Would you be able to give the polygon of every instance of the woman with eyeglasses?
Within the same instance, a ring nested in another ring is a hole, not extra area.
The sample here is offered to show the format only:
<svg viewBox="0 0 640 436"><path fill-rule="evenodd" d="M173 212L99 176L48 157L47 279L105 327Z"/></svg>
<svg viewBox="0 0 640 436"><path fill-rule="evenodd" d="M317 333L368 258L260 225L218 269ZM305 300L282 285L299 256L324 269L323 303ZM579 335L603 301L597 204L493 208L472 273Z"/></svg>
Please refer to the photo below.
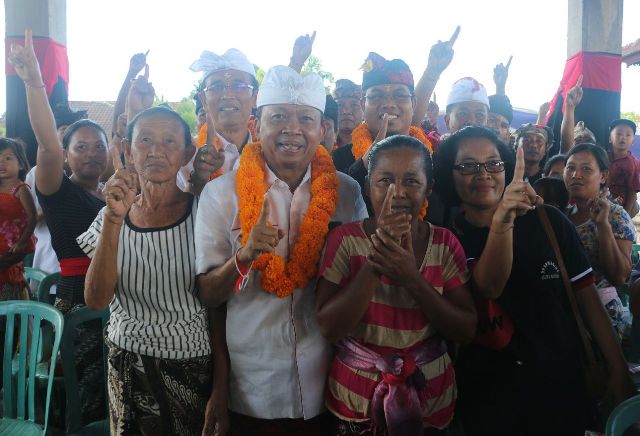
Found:
<svg viewBox="0 0 640 436"><path fill-rule="evenodd" d="M445 203L460 206L463 211L454 221L453 230L464 248L472 274L471 285L477 303L479 323L474 343L460 348L456 368L459 391L457 411L467 435L557 434L582 435L592 422L594 407L587 394L583 376L580 337L554 252L535 208L544 207L556 236L582 317L595 342L601 350L611 370L609 389L613 402L618 403L633 393L633 386L628 376L626 364L594 285L594 276L573 225L555 208L541 205L541 199L524 179L525 165L523 151L518 151L515 167L513 153L491 130L472 125L454 133L441 144L435 166L436 189Z"/></svg>

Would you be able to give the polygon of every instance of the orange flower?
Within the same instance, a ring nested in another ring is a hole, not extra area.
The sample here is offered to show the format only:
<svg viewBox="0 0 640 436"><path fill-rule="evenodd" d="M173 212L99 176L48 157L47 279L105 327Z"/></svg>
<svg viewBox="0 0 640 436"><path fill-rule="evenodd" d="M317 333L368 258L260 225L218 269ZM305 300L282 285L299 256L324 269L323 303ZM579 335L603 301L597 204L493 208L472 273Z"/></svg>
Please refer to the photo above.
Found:
<svg viewBox="0 0 640 436"><path fill-rule="evenodd" d="M295 289L304 287L315 274L328 229L331 217L335 211L338 199L337 191L338 179L331 157L323 146L318 146L311 163L311 199L300 225L298 238L293 247L288 261L272 253L263 254L254 261L253 268L263 271L261 283L263 289L281 298L291 295ZM264 182L265 174L265 163L262 155L261 144L257 142L244 147L236 177L236 192L239 204L239 214L243 246L247 241L251 230L259 218L261 207L266 190Z"/></svg>
<svg viewBox="0 0 640 436"><path fill-rule="evenodd" d="M367 152L371 146L373 141L366 123L364 121L353 130L351 135L352 141L352 153L356 160L362 158ZM427 138L421 128L414 126L410 126L409 135L423 142L432 154L433 152L433 148L431 143Z"/></svg>
<svg viewBox="0 0 640 436"><path fill-rule="evenodd" d="M358 160L367 153L372 144L373 140L371 136L366 123L364 121L351 132L352 144L352 153L355 159ZM431 143L427 138L421 128L414 126L410 126L409 135L423 142L431 154L433 153L433 148ZM422 220L426 215L429 202L425 201L420 212L419 218Z"/></svg>

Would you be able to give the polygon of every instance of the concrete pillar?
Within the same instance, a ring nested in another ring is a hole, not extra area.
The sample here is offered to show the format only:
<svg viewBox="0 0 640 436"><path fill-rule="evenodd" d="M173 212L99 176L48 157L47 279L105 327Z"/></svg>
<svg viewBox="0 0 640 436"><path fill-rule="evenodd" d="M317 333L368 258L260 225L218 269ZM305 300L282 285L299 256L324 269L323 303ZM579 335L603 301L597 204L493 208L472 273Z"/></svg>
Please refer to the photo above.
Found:
<svg viewBox="0 0 640 436"><path fill-rule="evenodd" d="M620 113L622 25L623 17L623 0L568 0L568 39L567 44L568 66L572 59L581 59L574 65L584 77L583 86L585 92L582 102L576 109L575 122L582 121L593 131L601 145L608 144L608 125L610 121L619 117ZM572 75L574 83L567 83L568 88L574 85L578 75Z"/></svg>
<svg viewBox="0 0 640 436"><path fill-rule="evenodd" d="M23 43L25 28L30 27L33 31L34 47L42 69L48 72L44 76L50 103L54 106L61 102L65 103L69 100L67 96L68 86L68 60L66 50L66 0L4 0L5 12L5 46L7 54L13 42ZM34 135L29 124L24 86L8 63L5 66L7 95L6 109L7 136L21 138L28 144L27 153L30 161L34 164L37 146Z"/></svg>
<svg viewBox="0 0 640 436"><path fill-rule="evenodd" d="M567 53L568 59L582 51L607 53L612 54L621 54L622 36L623 0L569 0Z"/></svg>

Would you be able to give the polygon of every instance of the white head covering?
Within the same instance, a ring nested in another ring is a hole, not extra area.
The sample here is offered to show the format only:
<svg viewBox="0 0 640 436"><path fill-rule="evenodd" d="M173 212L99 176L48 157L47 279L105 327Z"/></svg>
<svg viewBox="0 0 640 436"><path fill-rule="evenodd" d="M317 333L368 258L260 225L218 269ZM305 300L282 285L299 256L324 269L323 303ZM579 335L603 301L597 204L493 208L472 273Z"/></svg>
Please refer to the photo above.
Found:
<svg viewBox="0 0 640 436"><path fill-rule="evenodd" d="M470 77L466 77L461 79L460 79L454 83L448 96L447 102L447 106L453 104L464 102L475 101L486 105L488 109L490 106L486 88L474 78Z"/></svg>
<svg viewBox="0 0 640 436"><path fill-rule="evenodd" d="M324 112L326 101L326 94L322 79L318 74L310 73L302 76L294 70L286 66L275 66L268 70L264 77L258 92L257 101L257 107L275 104L291 104L311 106Z"/></svg>
<svg viewBox="0 0 640 436"><path fill-rule="evenodd" d="M254 78L256 78L255 69L253 65L242 52L232 47L221 56L206 50L201 53L200 58L192 63L190 69L195 72L203 72L201 80L203 80L210 74L217 71L228 70L236 70L250 74Z"/></svg>

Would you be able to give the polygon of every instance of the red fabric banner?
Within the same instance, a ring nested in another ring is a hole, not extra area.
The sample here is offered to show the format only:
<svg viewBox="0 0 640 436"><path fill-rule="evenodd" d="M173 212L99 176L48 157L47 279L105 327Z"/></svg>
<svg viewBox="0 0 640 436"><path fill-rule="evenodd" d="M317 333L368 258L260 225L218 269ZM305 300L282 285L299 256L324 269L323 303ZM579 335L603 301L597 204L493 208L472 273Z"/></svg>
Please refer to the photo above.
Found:
<svg viewBox="0 0 640 436"><path fill-rule="evenodd" d="M559 95L562 95L564 101L568 92L577 82L581 74L583 78L582 88L602 90L617 93L621 93L621 70L622 56L613 54L594 52L580 52L575 55L566 61L565 67L562 79L558 90L551 101L550 108L546 121L548 121L555 109Z"/></svg>
<svg viewBox="0 0 640 436"><path fill-rule="evenodd" d="M69 73L69 65L66 46L60 44L49 38L33 36L33 40L34 50L39 62L47 93L50 96L54 86L58 82L58 78L61 77L65 83L68 95ZM24 45L24 38L7 37L5 40L5 53L9 53L12 44L19 45ZM8 76L16 74L12 65L7 61L5 61L5 72Z"/></svg>

